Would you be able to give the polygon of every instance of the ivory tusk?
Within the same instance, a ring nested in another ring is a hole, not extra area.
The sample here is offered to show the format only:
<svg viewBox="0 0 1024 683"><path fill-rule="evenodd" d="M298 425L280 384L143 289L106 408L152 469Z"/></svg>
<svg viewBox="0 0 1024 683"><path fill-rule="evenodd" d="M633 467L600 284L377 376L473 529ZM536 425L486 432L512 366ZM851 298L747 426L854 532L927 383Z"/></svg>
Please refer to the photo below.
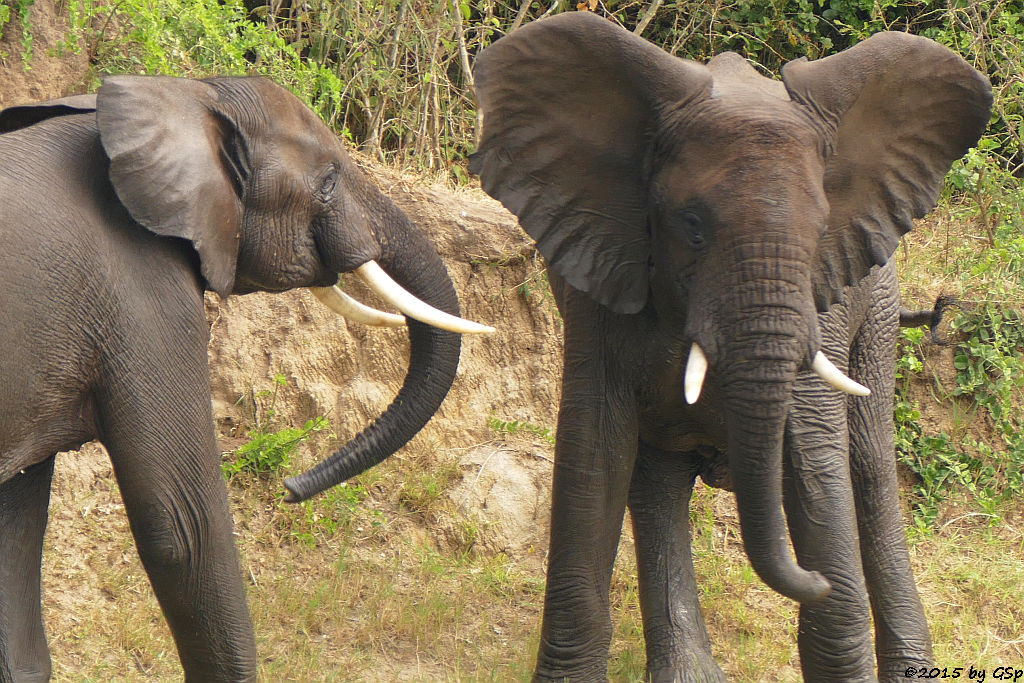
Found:
<svg viewBox="0 0 1024 683"><path fill-rule="evenodd" d="M406 325L406 319L400 315L384 312L365 305L348 295L335 285L328 287L310 287L309 291L324 305L339 315L356 322L372 326L385 327L398 327Z"/></svg>
<svg viewBox="0 0 1024 683"><path fill-rule="evenodd" d="M494 328L454 316L439 310L420 300L396 283L376 262L371 260L358 267L354 272L377 294L386 302L397 308L407 316L439 328L462 334L493 333Z"/></svg>
<svg viewBox="0 0 1024 683"><path fill-rule="evenodd" d="M841 372L822 352L818 351L812 363L812 370L826 382L839 391L856 396L867 396L871 393L868 388L854 381Z"/></svg>
<svg viewBox="0 0 1024 683"><path fill-rule="evenodd" d="M691 347L684 374L684 396L687 404L693 404L699 399L708 366L707 358L698 344L694 342Z"/></svg>

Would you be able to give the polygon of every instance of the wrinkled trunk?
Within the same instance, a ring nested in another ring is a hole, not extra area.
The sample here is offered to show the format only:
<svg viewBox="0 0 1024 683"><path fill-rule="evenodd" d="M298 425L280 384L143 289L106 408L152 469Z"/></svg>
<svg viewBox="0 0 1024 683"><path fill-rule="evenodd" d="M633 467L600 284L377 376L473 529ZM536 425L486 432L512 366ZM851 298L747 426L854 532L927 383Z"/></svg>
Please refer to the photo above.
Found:
<svg viewBox="0 0 1024 683"><path fill-rule="evenodd" d="M745 550L757 574L774 590L801 603L819 600L829 593L830 585L819 573L806 571L797 565L788 546L788 532L782 508L782 464L784 433L796 375L817 348L816 317L803 273L807 271L800 259L791 257L800 252L775 244L773 258L759 258L756 247L742 247L736 251L745 252L735 273L734 300L720 303L717 371L726 401L727 447Z"/></svg>
<svg viewBox="0 0 1024 683"><path fill-rule="evenodd" d="M774 368L772 375L759 378L756 382L738 381L728 387L728 456L735 491L744 547L754 569L766 584L774 590L801 603L816 601L826 596L830 589L828 582L817 572L806 572L796 564L789 549L787 528L782 509L782 463L784 431L788 406L796 371L795 364L789 363L788 367Z"/></svg>
<svg viewBox="0 0 1024 683"><path fill-rule="evenodd" d="M381 462L404 445L425 425L438 409L454 381L459 359L461 336L408 318L410 345L410 366L402 386L392 403L374 422L328 458L309 471L285 481L288 502L299 502L350 478ZM379 227L378 239L383 251L378 263L397 282L421 300L447 313L459 315L458 299L444 264L428 240L397 208L389 203L384 212L386 221Z"/></svg>

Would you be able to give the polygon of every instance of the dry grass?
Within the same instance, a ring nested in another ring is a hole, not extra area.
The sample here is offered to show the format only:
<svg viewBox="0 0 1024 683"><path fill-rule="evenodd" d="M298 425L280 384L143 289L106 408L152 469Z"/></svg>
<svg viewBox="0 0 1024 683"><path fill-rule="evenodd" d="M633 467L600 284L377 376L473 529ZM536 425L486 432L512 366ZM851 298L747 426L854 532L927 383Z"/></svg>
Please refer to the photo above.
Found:
<svg viewBox="0 0 1024 683"><path fill-rule="evenodd" d="M302 507L278 503L279 482L254 482L231 489L261 659L262 681L529 681L539 633L544 578L539 567L486 548L487 526L460 513L446 495L433 495L425 457L394 458L363 483L364 495L338 490ZM53 505L54 528L46 550L47 612L57 681L119 681L174 680L180 677L174 646L135 554L113 487L99 482L87 495L55 498ZM994 666L1024 661L1024 600L1024 538L1018 529L1024 510L1006 510L1014 524L990 527L985 519L969 514L950 521L933 535L916 541L911 550L935 641L939 666ZM795 605L763 587L744 558L730 494L698 486L692 510L695 559L703 603L716 656L732 681L799 681ZM623 542L613 581L614 640L609 664L612 681L641 681L644 658L633 553L628 537ZM404 505L410 491L421 491L415 510ZM450 487L459 478L442 474L441 487Z"/></svg>

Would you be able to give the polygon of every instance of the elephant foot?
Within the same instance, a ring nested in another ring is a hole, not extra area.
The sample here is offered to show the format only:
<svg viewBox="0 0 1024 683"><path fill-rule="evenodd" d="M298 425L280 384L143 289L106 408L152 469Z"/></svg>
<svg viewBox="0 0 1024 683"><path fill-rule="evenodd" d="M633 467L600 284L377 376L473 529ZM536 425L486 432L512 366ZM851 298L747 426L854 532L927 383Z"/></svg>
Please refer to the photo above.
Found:
<svg viewBox="0 0 1024 683"><path fill-rule="evenodd" d="M879 655L878 662L878 680L882 683L897 683L915 677L906 673L912 669L918 672L931 669L935 665L930 652L902 652L900 653L888 653L884 655Z"/></svg>
<svg viewBox="0 0 1024 683"><path fill-rule="evenodd" d="M581 683L593 681L603 681L607 680L607 675L606 671L599 672L590 670L591 671L568 673L553 673L535 672L530 683Z"/></svg>
<svg viewBox="0 0 1024 683"><path fill-rule="evenodd" d="M646 675L646 680L651 683L727 683L728 679L717 663L708 653L699 653L698 655L686 657L681 664L649 666Z"/></svg>

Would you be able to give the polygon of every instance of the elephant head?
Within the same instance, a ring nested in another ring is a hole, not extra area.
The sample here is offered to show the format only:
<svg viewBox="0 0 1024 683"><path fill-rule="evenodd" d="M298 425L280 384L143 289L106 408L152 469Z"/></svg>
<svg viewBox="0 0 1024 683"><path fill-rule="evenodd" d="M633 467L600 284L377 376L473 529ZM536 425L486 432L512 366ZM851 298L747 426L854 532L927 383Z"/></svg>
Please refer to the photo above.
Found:
<svg viewBox="0 0 1024 683"><path fill-rule="evenodd" d="M881 33L842 53L816 61L797 60L784 66L781 82L765 78L738 55L726 52L705 65L674 57L603 18L580 11L538 21L496 42L479 56L474 72L483 118L479 148L470 163L486 191L515 213L555 273L611 311L626 316L643 312L672 328L691 353L679 401L696 402L706 373L723 399L728 454L746 551L756 571L774 590L803 602L823 598L830 586L819 574L801 569L790 556L781 502L783 432L796 373L813 368L839 389L860 394L868 390L844 376L821 352L817 317L874 267L885 264L912 223L935 204L948 166L978 140L988 121L992 90L985 79L953 52L929 40L902 33Z"/></svg>
<svg viewBox="0 0 1024 683"><path fill-rule="evenodd" d="M411 355L409 372L394 402L374 423L310 472L286 481L290 501L302 500L376 464L406 443L434 414L452 384L458 363L461 333L487 331L491 329L456 318L459 303L444 265L428 240L390 200L383 196L355 166L338 138L292 94L268 80L254 76L190 80L167 77L113 76L105 78L97 94L8 109L0 118L0 131L26 126L44 118L95 110L101 146L109 161L109 179L118 200L136 222L158 235L191 242L204 284L221 295L309 287L330 307L373 324L405 324L405 318L364 308L334 288L339 273L356 271L376 292L409 316Z"/></svg>

